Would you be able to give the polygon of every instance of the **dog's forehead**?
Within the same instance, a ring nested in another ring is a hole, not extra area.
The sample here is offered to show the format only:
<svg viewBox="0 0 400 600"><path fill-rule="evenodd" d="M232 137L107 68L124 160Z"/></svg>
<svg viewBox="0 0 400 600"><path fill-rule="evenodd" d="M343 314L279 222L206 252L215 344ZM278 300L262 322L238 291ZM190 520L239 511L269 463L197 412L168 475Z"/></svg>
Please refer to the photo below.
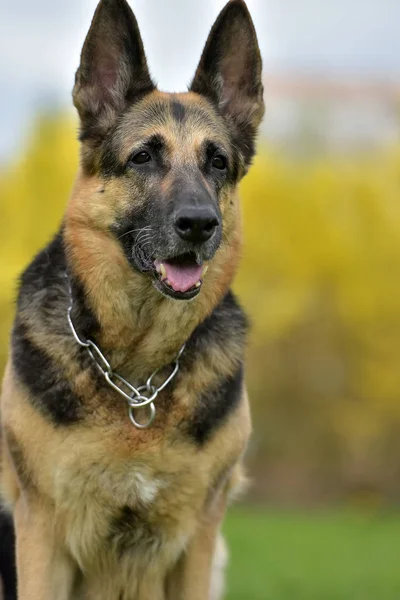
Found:
<svg viewBox="0 0 400 600"><path fill-rule="evenodd" d="M150 94L126 111L118 126L115 136L121 158L128 158L133 149L137 148L142 142L155 136L161 137L166 143L169 149L183 153L192 154L206 139L219 145L229 153L231 143L226 126L211 104L205 99L198 95L190 92L178 94L163 93L158 91Z"/></svg>

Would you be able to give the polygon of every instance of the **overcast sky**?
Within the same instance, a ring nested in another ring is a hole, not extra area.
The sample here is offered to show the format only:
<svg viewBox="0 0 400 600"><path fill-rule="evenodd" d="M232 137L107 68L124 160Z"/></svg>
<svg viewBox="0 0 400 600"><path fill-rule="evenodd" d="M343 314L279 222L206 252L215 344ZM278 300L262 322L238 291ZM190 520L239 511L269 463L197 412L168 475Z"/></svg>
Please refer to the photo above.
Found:
<svg viewBox="0 0 400 600"><path fill-rule="evenodd" d="M258 32L266 70L333 74L400 79L400 0L247 0ZM97 2L96 0L0 0L0 159L17 150L22 133L37 107L70 105L70 93L81 47ZM129 0L139 21L144 40L151 70L160 87L169 91L185 89L193 74L209 29L226 0Z"/></svg>

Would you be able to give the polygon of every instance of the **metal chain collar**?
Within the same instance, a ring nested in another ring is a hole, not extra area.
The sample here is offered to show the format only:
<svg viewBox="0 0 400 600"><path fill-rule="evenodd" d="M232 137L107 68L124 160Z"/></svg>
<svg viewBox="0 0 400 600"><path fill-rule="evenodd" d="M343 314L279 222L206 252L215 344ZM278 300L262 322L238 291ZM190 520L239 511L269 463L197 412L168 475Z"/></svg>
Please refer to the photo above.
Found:
<svg viewBox="0 0 400 600"><path fill-rule="evenodd" d="M159 393L164 390L177 374L179 370L179 360L185 348L185 343L181 348L172 364L173 370L161 385L156 386L151 382L157 374L165 367L161 367L155 370L147 380L145 384L136 388L121 376L113 371L112 367L96 344L90 340L82 341L78 335L72 321L71 315L72 311L72 293L70 288L71 303L68 309L67 317L69 325L76 342L82 347L86 349L90 357L97 367L110 387L116 391L126 400L128 407L128 414L131 422L137 429L146 429L150 427L154 421L156 413L156 409L154 403ZM134 415L134 411L144 407L148 407L149 413L149 419L144 423L137 422ZM119 385L125 386L128 392L125 392Z"/></svg>

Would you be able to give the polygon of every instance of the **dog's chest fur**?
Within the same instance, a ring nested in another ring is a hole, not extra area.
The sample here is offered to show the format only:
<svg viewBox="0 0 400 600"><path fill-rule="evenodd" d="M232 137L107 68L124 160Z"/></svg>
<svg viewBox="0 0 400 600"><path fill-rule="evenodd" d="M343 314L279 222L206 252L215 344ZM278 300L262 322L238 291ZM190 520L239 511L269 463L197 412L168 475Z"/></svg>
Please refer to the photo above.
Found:
<svg viewBox="0 0 400 600"><path fill-rule="evenodd" d="M21 398L16 413L6 405L8 422L21 422L21 412L30 423L30 432L25 429L20 436L19 447L20 457L24 456L25 487L29 492L51 500L52 507L48 517L53 520L61 546L65 547L83 571L96 573L96 580L101 581L101 573L115 573L129 565L129 577L149 567L156 558L160 574L174 564L201 522L198 515L206 514L222 489L228 485L232 470L246 444L248 433L247 405L242 404L227 418L218 435L209 440L206 448L202 448L188 437L177 435L174 427L152 431L136 431L126 417L125 425L119 422L107 427L87 427L86 423L75 426L65 436L65 430L54 427L46 421ZM17 447L10 445L15 464L18 457ZM23 439L31 450L28 456Z"/></svg>
<svg viewBox="0 0 400 600"><path fill-rule="evenodd" d="M229 477L230 471L244 450L249 432L247 405L242 399L243 388L241 358L246 325L243 315L232 295L228 294L213 312L193 333L187 343L178 377L157 399L157 418L149 430L139 431L129 421L126 404L99 376L95 367L75 343L65 317L68 304L60 243L57 239L29 268L24 276L19 302L20 309L13 335L13 369L3 408L10 430L17 432L18 444L9 444L19 476L25 487L52 501L55 524L61 539L81 568L110 569L110 563L126 555L148 563L155 554L173 562L182 551L199 523L199 516L205 512Z"/></svg>

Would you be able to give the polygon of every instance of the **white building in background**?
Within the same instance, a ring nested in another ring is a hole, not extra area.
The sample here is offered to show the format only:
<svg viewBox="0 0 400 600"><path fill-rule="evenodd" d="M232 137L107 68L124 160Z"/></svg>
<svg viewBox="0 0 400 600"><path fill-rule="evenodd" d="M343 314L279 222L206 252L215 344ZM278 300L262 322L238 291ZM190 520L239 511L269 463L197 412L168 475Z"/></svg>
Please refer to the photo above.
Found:
<svg viewBox="0 0 400 600"><path fill-rule="evenodd" d="M393 83L352 79L293 76L266 75L265 82L266 114L262 130L271 144L296 155L324 152L342 153L378 150L400 141L400 83Z"/></svg>

